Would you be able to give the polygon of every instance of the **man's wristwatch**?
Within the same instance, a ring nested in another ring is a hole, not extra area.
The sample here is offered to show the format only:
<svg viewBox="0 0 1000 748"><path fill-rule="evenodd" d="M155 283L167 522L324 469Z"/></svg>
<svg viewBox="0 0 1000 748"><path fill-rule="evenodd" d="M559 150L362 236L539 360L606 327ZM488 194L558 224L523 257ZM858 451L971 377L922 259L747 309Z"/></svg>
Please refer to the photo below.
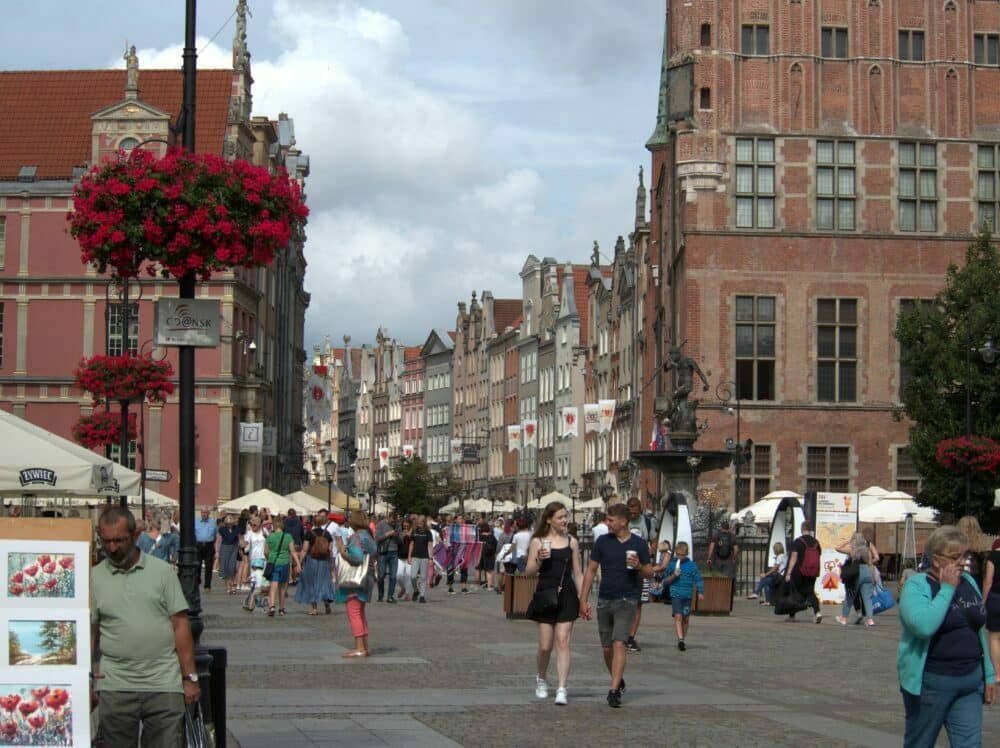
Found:
<svg viewBox="0 0 1000 748"><path fill-rule="evenodd" d="M199 675L195 672L190 673L184 676L185 681L186 680L197 684L199 681Z"/></svg>

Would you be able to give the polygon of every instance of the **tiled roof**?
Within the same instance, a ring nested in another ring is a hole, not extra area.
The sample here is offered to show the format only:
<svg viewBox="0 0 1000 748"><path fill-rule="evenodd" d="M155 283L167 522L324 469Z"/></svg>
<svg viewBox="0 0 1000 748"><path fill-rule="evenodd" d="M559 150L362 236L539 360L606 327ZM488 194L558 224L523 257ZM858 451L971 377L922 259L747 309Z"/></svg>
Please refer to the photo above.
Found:
<svg viewBox="0 0 1000 748"><path fill-rule="evenodd" d="M414 360L419 359L422 350L422 346L406 346L404 352L404 361L410 361Z"/></svg>
<svg viewBox="0 0 1000 748"><path fill-rule="evenodd" d="M22 166L37 166L37 179L69 179L74 167L89 165L91 156L92 114L125 99L126 70L77 70L73 71L0 71L0 110L4 123L0 130L0 180L16 179ZM196 140L197 150L222 154L233 74L227 70L200 70L197 75ZM178 70L140 70L139 95L141 101L170 113L175 122L182 104L182 72Z"/></svg>
<svg viewBox="0 0 1000 748"><path fill-rule="evenodd" d="M447 331L448 336L451 338L452 342L455 342L457 339L457 331Z"/></svg>
<svg viewBox="0 0 1000 748"><path fill-rule="evenodd" d="M494 299L493 304L493 314L494 328L496 332L502 334L507 327L515 327L521 321L521 317L523 310L523 303L521 299Z"/></svg>

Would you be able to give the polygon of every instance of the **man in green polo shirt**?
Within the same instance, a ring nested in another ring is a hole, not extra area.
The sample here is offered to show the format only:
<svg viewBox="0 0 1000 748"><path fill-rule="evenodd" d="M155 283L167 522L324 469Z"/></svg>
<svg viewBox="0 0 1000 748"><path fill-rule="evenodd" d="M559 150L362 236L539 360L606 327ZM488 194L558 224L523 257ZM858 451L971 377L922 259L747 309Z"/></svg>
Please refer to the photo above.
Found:
<svg viewBox="0 0 1000 748"><path fill-rule="evenodd" d="M100 662L94 666L94 686L98 693L101 730L108 748L136 746L141 723L143 747L179 748L182 743L182 722L185 704L197 701L200 693L194 659L194 644L186 612L187 604L175 571L165 562L141 552L136 545L138 534L135 517L126 509L114 505L103 512L99 521L99 534L106 558L92 570L92 594L91 615L94 656L100 651Z"/></svg>

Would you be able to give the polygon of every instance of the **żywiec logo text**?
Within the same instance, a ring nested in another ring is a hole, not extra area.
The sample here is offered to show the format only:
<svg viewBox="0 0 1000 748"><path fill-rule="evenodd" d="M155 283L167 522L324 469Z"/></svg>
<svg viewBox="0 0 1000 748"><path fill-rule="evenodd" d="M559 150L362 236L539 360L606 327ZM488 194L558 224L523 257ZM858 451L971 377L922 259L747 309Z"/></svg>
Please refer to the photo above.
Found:
<svg viewBox="0 0 1000 748"><path fill-rule="evenodd" d="M169 330L208 329L212 327L213 320L209 318L197 318L192 316L188 304L179 304L176 308L174 315L167 317L166 324Z"/></svg>
<svg viewBox="0 0 1000 748"><path fill-rule="evenodd" d="M42 468L31 468L19 471L19 480L22 487L27 485L44 484L52 486L56 486L57 476L54 470Z"/></svg>

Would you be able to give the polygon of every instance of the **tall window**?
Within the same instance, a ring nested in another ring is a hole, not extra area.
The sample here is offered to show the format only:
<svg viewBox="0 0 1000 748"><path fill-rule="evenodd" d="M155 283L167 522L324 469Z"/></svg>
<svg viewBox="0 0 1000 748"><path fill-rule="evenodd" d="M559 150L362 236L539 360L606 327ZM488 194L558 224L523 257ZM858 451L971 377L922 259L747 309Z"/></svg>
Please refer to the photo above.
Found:
<svg viewBox="0 0 1000 748"><path fill-rule="evenodd" d="M977 64L992 65L996 65L1000 64L1000 35L996 34L978 33L974 35L974 62Z"/></svg>
<svg viewBox="0 0 1000 748"><path fill-rule="evenodd" d="M774 228L775 222L774 211L775 195L775 144L773 139L755 138L737 138L736 143L736 224L738 228Z"/></svg>
<svg viewBox="0 0 1000 748"><path fill-rule="evenodd" d="M745 55L767 55L769 52L769 25L743 25L741 32L741 52Z"/></svg>
<svg viewBox="0 0 1000 748"><path fill-rule="evenodd" d="M909 447L896 447L896 467L895 490L905 492L913 496L917 495L921 488L921 478L913 461Z"/></svg>
<svg viewBox="0 0 1000 748"><path fill-rule="evenodd" d="M4 311L5 307L4 303L0 302L0 368L2 368L4 359L3 357L4 349Z"/></svg>
<svg viewBox="0 0 1000 748"><path fill-rule="evenodd" d="M128 453L127 457L128 461L126 466L130 469L135 469L136 465L137 444L136 440L129 440ZM110 459L115 462L120 464L119 455L120 457L120 444L116 443L111 445L110 454Z"/></svg>
<svg viewBox="0 0 1000 748"><path fill-rule="evenodd" d="M977 164L978 170L977 191L979 214L979 226L988 228L994 233L996 226L998 193L1000 185L1000 174L998 174L998 164L1000 160L997 156L996 147L992 145L979 145L977 155Z"/></svg>
<svg viewBox="0 0 1000 748"><path fill-rule="evenodd" d="M702 23L700 29L700 47L711 47L711 23Z"/></svg>
<svg viewBox="0 0 1000 748"><path fill-rule="evenodd" d="M108 355L115 356L122 356L125 352L125 346L122 313L122 303L109 304L108 311L108 330L107 334L108 346ZM129 326L127 340L127 349L130 354L137 355L138 351L139 319L139 309L138 304L129 304Z"/></svg>
<svg viewBox="0 0 1000 748"><path fill-rule="evenodd" d="M855 145L853 141L817 141L816 148L817 172L817 203L816 220L818 229L837 230L855 230Z"/></svg>
<svg viewBox="0 0 1000 748"><path fill-rule="evenodd" d="M736 301L736 378L737 396L742 400L775 400L775 296L737 296Z"/></svg>
<svg viewBox="0 0 1000 748"><path fill-rule="evenodd" d="M825 58L847 58L847 29L843 28L823 28L821 34L821 55Z"/></svg>
<svg viewBox="0 0 1000 748"><path fill-rule="evenodd" d="M924 60L924 33L922 30L902 29L898 31L899 53L899 60L920 61Z"/></svg>
<svg viewBox="0 0 1000 748"><path fill-rule="evenodd" d="M900 348L899 390L900 399L913 375L912 370L904 364L907 351L901 343ZM929 299L900 299L900 313L909 313L919 304L923 309L925 313L929 311L933 308L934 302Z"/></svg>
<svg viewBox="0 0 1000 748"><path fill-rule="evenodd" d="M900 209L899 218L900 230L909 231L936 232L937 200L936 184L937 180L936 159L936 145L931 143L901 142L899 146L899 191Z"/></svg>
<svg viewBox="0 0 1000 748"><path fill-rule="evenodd" d="M832 402L852 402L857 400L857 299L817 299L817 400Z"/></svg>
<svg viewBox="0 0 1000 748"><path fill-rule="evenodd" d="M844 492L849 491L850 447L842 446L808 446L807 450L806 481L806 491L812 491Z"/></svg>
<svg viewBox="0 0 1000 748"><path fill-rule="evenodd" d="M741 472L739 496L739 505L737 511L761 499L771 491L771 446L755 444L750 458L742 467Z"/></svg>
<svg viewBox="0 0 1000 748"><path fill-rule="evenodd" d="M0 215L0 269L5 265L5 235L6 217Z"/></svg>

